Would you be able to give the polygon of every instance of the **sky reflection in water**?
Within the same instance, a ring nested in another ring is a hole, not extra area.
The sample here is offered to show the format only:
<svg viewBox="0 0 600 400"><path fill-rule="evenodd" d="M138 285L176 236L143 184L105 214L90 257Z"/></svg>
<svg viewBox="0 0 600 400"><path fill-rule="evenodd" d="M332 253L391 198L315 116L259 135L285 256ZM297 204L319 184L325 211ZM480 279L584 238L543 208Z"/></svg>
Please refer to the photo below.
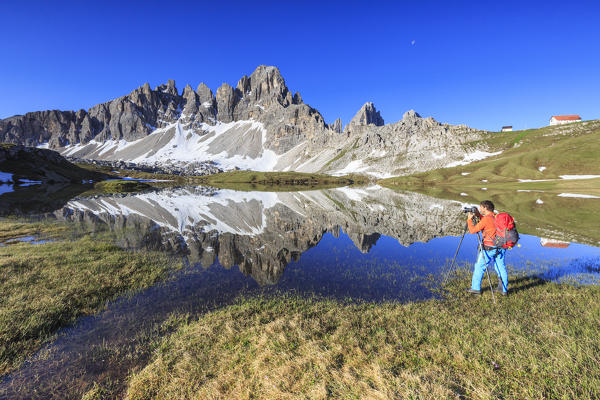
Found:
<svg viewBox="0 0 600 400"><path fill-rule="evenodd" d="M431 239L428 243L414 243L405 247L392 237L382 236L368 253L361 253L348 236L342 233L338 239L329 233L324 235L318 245L306 251L297 262L290 262L276 286L283 290L291 290L327 296L360 298L366 300L383 300L387 299L410 300L421 299L431 296L430 292L422 285L424 276L431 274L438 278L445 274L460 241L460 237L449 236ZM561 280L571 278L590 283L590 277L600 281L600 248L570 242L567 248L543 247L539 236L521 235L520 246L507 251L507 265L510 270L530 272L549 280ZM457 264L471 268L476 259L477 245L476 235L467 233L457 256Z"/></svg>

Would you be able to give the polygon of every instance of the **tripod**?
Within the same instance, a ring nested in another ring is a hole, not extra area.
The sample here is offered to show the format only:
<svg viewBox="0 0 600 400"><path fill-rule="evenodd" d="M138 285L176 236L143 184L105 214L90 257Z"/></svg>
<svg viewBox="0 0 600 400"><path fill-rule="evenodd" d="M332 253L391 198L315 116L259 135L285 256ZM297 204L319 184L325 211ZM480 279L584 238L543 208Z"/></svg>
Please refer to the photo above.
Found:
<svg viewBox="0 0 600 400"><path fill-rule="evenodd" d="M465 223L465 227L462 234L459 244L456 250L455 254L448 270L446 274L442 283L442 286L444 286L450 274L453 270L454 263L462 243L465 235L468 229L468 223Z"/></svg>
<svg viewBox="0 0 600 400"><path fill-rule="evenodd" d="M488 266L490 260L489 257L485 251L483 242L479 232L477 232L478 242L478 249L482 251L483 257L487 257L488 259L485 265L485 270L492 295L493 303L496 304L495 296L493 290L489 273ZM458 246L450 266L445 276L443 281L442 286L444 286L446 282L448 277L453 270L456 257L463 241L465 235L468 229L468 223L465 223L465 227Z"/></svg>

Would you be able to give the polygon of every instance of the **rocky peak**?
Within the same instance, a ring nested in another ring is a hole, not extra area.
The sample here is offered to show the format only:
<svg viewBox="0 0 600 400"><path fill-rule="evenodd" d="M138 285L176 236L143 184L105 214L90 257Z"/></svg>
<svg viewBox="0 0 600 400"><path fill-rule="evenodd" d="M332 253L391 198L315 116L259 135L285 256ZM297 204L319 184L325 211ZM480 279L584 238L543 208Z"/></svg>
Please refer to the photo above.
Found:
<svg viewBox="0 0 600 400"><path fill-rule="evenodd" d="M192 88L188 83L184 88L182 93L182 97L187 98L189 98L195 95L196 94Z"/></svg>
<svg viewBox="0 0 600 400"><path fill-rule="evenodd" d="M217 116L217 120L227 123L227 122L231 122L234 120L233 113L235 106L238 101L238 97L235 90L228 83L224 83L217 89L216 96Z"/></svg>
<svg viewBox="0 0 600 400"><path fill-rule="evenodd" d="M408 110L410 111L405 112L402 119L405 120L414 120L423 118L418 114L418 113L413 110Z"/></svg>
<svg viewBox="0 0 600 400"><path fill-rule="evenodd" d="M250 79L245 74L238 82L236 88L244 95L251 91L250 84Z"/></svg>
<svg viewBox="0 0 600 400"><path fill-rule="evenodd" d="M329 126L334 132L338 133L342 133L343 128L342 127L342 122L340 118L339 118L335 120L333 124Z"/></svg>
<svg viewBox="0 0 600 400"><path fill-rule="evenodd" d="M384 121L379 112L375 108L374 104L371 102L366 102L361 108L349 123L350 126L364 126L369 125L382 126L384 125Z"/></svg>
<svg viewBox="0 0 600 400"><path fill-rule="evenodd" d="M295 92L294 97L293 95L292 103L295 104L304 104L301 96L299 92Z"/></svg>
<svg viewBox="0 0 600 400"><path fill-rule="evenodd" d="M184 114L190 114L198 112L198 97L196 93L189 84L185 86L182 95L184 99L184 108L183 110Z"/></svg>
<svg viewBox="0 0 600 400"><path fill-rule="evenodd" d="M198 94L199 100L201 104L204 103L210 102L211 104L214 100L214 96L212 90L203 82L198 85L196 92Z"/></svg>
<svg viewBox="0 0 600 400"><path fill-rule="evenodd" d="M175 85L175 81L171 79L169 79L166 84L159 85L156 89L156 90L160 92L169 94L173 96L178 96L178 92Z"/></svg>
<svg viewBox="0 0 600 400"><path fill-rule="evenodd" d="M148 82L146 82L142 87L142 91L145 95L149 97L150 96L152 91L150 86Z"/></svg>
<svg viewBox="0 0 600 400"><path fill-rule="evenodd" d="M426 129L430 129L440 125L435 119L431 117L423 118L416 112L414 110L410 110L405 112L401 121L399 121L403 124L407 125L417 125Z"/></svg>
<svg viewBox="0 0 600 400"><path fill-rule="evenodd" d="M244 95L248 94L253 101L266 100L277 100L282 106L287 106L293 102L292 97L278 68L273 66L260 65L248 78L243 77L238 84L238 89L242 90ZM240 82L243 86L244 90L240 88Z"/></svg>

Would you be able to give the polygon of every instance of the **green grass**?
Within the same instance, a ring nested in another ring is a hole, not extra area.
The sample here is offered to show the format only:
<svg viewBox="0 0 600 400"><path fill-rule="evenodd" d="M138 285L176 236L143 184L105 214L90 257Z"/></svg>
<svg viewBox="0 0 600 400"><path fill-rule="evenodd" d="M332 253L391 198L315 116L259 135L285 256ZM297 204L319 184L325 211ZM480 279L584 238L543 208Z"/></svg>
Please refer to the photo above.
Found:
<svg viewBox="0 0 600 400"><path fill-rule="evenodd" d="M246 171L240 170L199 177L199 183L205 184L217 187L238 190L255 190L284 191L295 190L318 189L343 186L353 184L366 183L369 178L358 175L348 175L339 177L321 174L293 172L268 172Z"/></svg>
<svg viewBox="0 0 600 400"><path fill-rule="evenodd" d="M251 298L207 314L192 322L183 322L176 332L163 340L149 365L131 377L126 399L181 399L216 398L239 399L264 398L410 398L419 399L464 398L483 399L566 398L591 399L600 397L600 343L598 336L600 313L600 286L579 287L550 283L531 277L513 277L510 282L511 295L497 299L497 304L493 306L489 291L480 297L469 297L464 293L469 277L467 271L459 270L459 276L452 280L444 299L413 303L350 304L331 300L298 298L294 296L275 298Z"/></svg>
<svg viewBox="0 0 600 400"><path fill-rule="evenodd" d="M65 226L46 223L24 223L12 221L0 221L0 242L5 243L12 238L34 235L57 242L39 244L17 243L0 247L0 332L0 376L17 367L29 356L50 340L58 329L75 321L79 316L93 314L104 308L107 301L119 295L150 286L166 276L167 272L175 267L162 252L136 253L124 250L112 244L110 238L99 234L87 234L70 236Z"/></svg>
<svg viewBox="0 0 600 400"><path fill-rule="evenodd" d="M97 182L94 186L94 190L104 193L114 193L137 192L142 191L151 188L151 186L143 182L134 181L128 180L112 180L108 181Z"/></svg>
<svg viewBox="0 0 600 400"><path fill-rule="evenodd" d="M12 239L30 236L35 236L45 240L53 240L62 236L69 228L65 225L46 222L22 222L15 219L7 219L0 222L0 243L4 244Z"/></svg>
<svg viewBox="0 0 600 400"><path fill-rule="evenodd" d="M560 175L570 175L585 174L600 175L600 121L586 121L580 123L522 131L495 133L489 133L487 139L471 144L487 146L491 152L502 151L502 154L463 166L438 169L408 176L384 179L378 182L387 187L410 187L430 185L467 185L490 186L509 183L517 183L517 179L558 179ZM558 182L543 184L547 186L562 185ZM545 167L545 171L540 171L539 167ZM483 178L489 182L482 183Z"/></svg>

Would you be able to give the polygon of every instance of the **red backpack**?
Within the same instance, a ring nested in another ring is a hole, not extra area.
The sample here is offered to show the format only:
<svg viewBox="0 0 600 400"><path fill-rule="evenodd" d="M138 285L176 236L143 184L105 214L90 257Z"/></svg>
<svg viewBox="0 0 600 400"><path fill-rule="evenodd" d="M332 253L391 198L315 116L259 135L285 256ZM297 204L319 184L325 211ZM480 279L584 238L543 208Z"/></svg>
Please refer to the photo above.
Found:
<svg viewBox="0 0 600 400"><path fill-rule="evenodd" d="M496 234L494 238L494 243L496 247L501 248L512 248L518 243L519 237L513 217L507 213L500 213L495 216L495 220Z"/></svg>

